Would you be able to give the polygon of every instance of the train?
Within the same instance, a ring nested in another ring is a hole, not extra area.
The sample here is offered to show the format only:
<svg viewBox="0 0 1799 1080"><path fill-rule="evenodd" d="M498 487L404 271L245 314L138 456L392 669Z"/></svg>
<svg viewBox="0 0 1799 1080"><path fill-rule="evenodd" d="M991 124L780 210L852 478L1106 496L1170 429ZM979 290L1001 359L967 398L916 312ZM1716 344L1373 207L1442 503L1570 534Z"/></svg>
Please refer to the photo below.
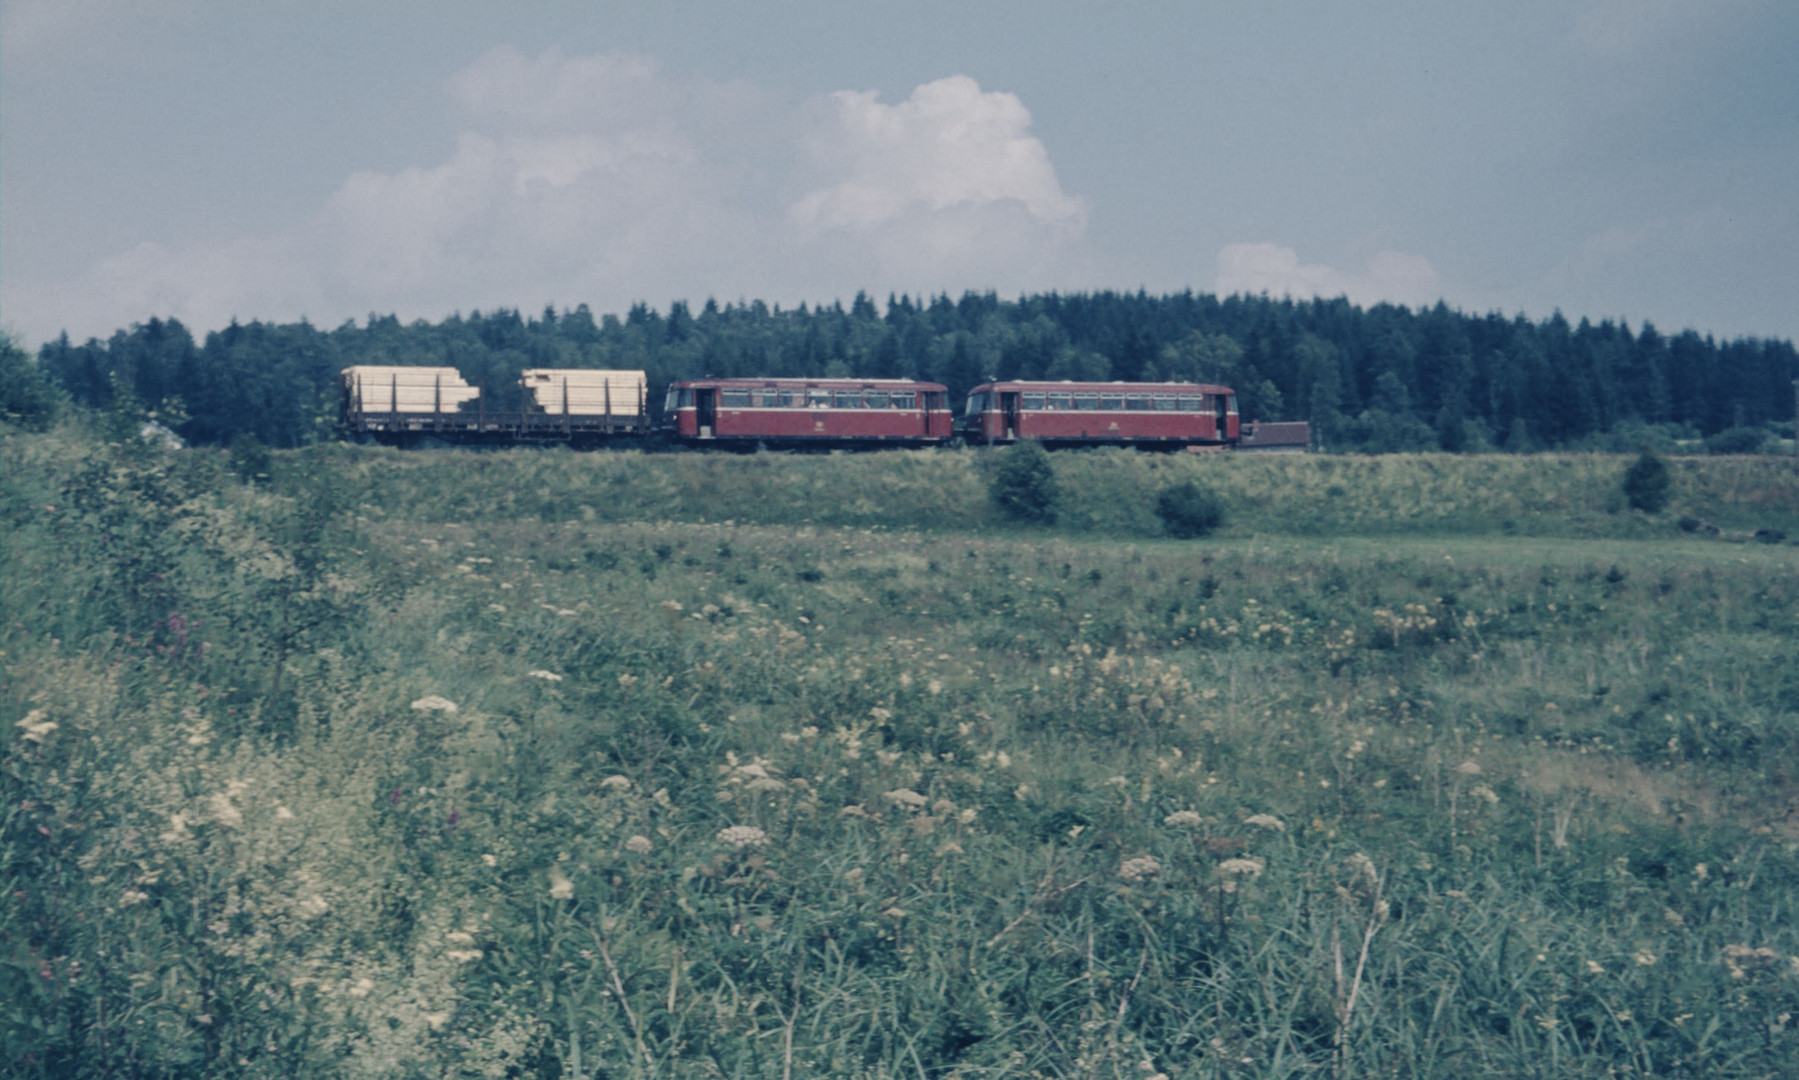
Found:
<svg viewBox="0 0 1799 1080"><path fill-rule="evenodd" d="M906 379L806 378L710 378L677 380L668 386L659 422L650 416L647 378L641 370L527 369L520 378L520 409L494 411L454 368L361 366L344 369L341 379L341 424L346 437L405 446L428 439L467 444L563 443L575 446L676 444L741 449L866 449L944 446L957 443L995 445L1033 439L1047 446L1126 446L1156 449L1230 448L1245 436L1232 388L1211 384L991 380L970 390L958 421L944 384Z"/></svg>

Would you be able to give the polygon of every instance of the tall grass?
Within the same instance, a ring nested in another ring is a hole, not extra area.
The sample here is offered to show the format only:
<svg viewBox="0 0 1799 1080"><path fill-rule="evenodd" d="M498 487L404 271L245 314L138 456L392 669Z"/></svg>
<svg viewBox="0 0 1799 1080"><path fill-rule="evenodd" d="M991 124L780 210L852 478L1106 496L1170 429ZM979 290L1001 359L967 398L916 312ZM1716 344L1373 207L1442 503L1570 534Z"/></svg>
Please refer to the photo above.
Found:
<svg viewBox="0 0 1799 1080"><path fill-rule="evenodd" d="M242 486L222 458L100 446L69 432L5 436L4 722L0 1019L8 1069L21 1075L962 1076L1126 1077L1780 1075L1793 1071L1799 972L1792 806L1799 556L1790 545L1724 544L1589 504L1622 459L1294 460L1059 455L1059 481L1085 515L1056 533L993 525L977 453L787 458L546 454L394 454L336 447L278 456L269 486ZM1677 505L1717 521L1770 519L1781 479L1710 462L1676 480ZM1172 477L1198 476L1236 502L1230 534L1198 543L1154 539L1153 493ZM1296 509L1352 478L1362 536L1320 535L1322 517L1283 526L1244 491ZM1383 522L1410 492L1472 501L1473 509ZM1474 528L1516 508L1512 537Z"/></svg>

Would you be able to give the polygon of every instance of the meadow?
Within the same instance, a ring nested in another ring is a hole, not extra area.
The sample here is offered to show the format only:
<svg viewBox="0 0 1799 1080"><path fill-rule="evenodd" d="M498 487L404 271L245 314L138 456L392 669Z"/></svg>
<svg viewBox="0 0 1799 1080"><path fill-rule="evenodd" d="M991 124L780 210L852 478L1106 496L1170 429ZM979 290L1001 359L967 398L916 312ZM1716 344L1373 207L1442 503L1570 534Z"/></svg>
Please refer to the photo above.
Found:
<svg viewBox="0 0 1799 1080"><path fill-rule="evenodd" d="M1055 455L1064 500L1055 526L1009 523L987 498L990 451L809 456L385 450L326 444L247 463L223 452L110 445L71 427L4 435L4 759L0 766L0 1045L17 1076L1032 1077L1777 1077L1799 1072L1799 757L1799 475L1777 458L1674 459L1675 501L1659 516L1624 508L1621 456ZM1155 493L1191 478L1223 495L1231 523L1201 541L1160 536Z"/></svg>

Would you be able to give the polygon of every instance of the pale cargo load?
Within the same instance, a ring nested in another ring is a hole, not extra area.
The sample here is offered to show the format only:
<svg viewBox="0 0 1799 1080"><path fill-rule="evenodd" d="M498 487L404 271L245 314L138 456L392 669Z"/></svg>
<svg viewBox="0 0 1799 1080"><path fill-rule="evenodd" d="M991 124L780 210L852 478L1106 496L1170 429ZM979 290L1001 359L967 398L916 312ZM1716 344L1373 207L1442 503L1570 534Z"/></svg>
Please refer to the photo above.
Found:
<svg viewBox="0 0 1799 1080"><path fill-rule="evenodd" d="M360 365L343 369L342 376L344 388L355 408L362 412L388 412L411 413L456 412L462 404L479 399L479 389L466 383L458 370L452 367L385 366Z"/></svg>
<svg viewBox="0 0 1799 1080"><path fill-rule="evenodd" d="M546 413L574 415L604 415L630 417L641 415L647 384L645 372L637 370L573 369L526 369L522 373L520 384L530 392L534 405Z"/></svg>

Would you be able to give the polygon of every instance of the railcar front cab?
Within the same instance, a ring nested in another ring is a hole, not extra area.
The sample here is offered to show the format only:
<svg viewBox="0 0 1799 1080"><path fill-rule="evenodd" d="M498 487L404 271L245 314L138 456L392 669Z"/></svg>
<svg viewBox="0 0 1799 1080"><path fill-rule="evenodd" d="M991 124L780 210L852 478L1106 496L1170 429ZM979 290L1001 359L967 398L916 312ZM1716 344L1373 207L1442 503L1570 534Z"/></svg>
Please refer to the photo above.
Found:
<svg viewBox="0 0 1799 1080"><path fill-rule="evenodd" d="M1133 431L1129 414L1159 413L1212 414L1212 437L1198 441L1232 444L1239 438L1239 418L1234 390L1217 386L1147 384L1137 386L1066 383L1061 385L983 384L970 391L959 429L964 442L1012 442L1022 437L1054 442L1095 441L1124 443L1169 441ZM1118 434L1093 440L1075 440L1033 430L1029 417L1040 414L1072 413L1125 413L1127 420L1110 425Z"/></svg>

